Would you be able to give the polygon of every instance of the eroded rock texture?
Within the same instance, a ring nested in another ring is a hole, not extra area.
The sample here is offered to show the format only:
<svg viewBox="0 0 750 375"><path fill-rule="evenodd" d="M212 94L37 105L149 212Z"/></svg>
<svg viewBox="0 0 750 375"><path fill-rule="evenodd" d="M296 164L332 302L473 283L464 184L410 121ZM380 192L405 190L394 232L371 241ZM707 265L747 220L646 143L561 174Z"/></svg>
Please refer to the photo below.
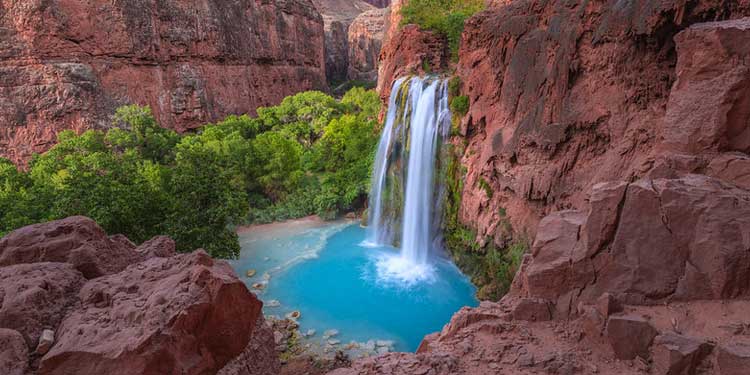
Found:
<svg viewBox="0 0 750 375"><path fill-rule="evenodd" d="M256 1L250 0L208 1L156 0L136 1L23 1L5 0L0 3L0 156L22 163L34 152L43 152L54 144L58 132L65 129L82 130L109 126L115 107L126 104L150 105L163 126L183 131L220 119L229 114L253 113L258 106L275 104L286 96L299 91L325 87L323 21L309 0Z"/></svg>
<svg viewBox="0 0 750 375"><path fill-rule="evenodd" d="M500 237L501 212L506 212L516 231L526 232L533 238L539 220L550 212L570 208L585 209L590 188L599 182L630 181L645 176L666 158L673 164L687 161L665 155L665 151L710 155L700 161L709 164L717 152L746 151L748 74L748 35L745 20L718 23L702 22L740 18L750 14L748 1L691 1L574 2L502 1L467 21L457 71L463 82L462 92L470 98L470 109L460 129L469 143L462 162L468 168L461 212L461 220L477 228L480 237ZM744 174L726 170L743 164L725 159L721 173L740 177ZM480 187L483 179L495 193L490 197Z"/></svg>
<svg viewBox="0 0 750 375"><path fill-rule="evenodd" d="M81 216L22 228L0 240L0 335L0 371L21 375L27 370L42 374L215 374L231 361L238 368L252 370L253 375L278 373L279 366L272 335L265 324L261 312L262 303L250 292L226 262L214 260L201 250L189 254L175 255L173 240L166 237L157 237L137 247L121 235L109 237L91 220ZM98 270L87 275L86 270ZM43 330L49 330L42 340Z"/></svg>

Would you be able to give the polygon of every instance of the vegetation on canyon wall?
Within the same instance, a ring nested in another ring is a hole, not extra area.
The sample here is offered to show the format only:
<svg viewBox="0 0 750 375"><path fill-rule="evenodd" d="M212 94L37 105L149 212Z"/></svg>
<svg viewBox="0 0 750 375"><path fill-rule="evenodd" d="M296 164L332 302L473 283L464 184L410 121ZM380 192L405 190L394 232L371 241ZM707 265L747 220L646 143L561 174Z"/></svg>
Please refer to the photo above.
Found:
<svg viewBox="0 0 750 375"><path fill-rule="evenodd" d="M468 112L469 106L468 98L461 94L461 80L457 77L452 77L449 83L449 92L452 115L452 140L448 147L446 158L448 162L443 176L447 190L443 222L445 244L457 266L466 274L471 277L472 281L478 288L477 297L486 300L497 300L508 292L514 276L529 246L526 238L514 232L504 210L498 213L501 221L498 225L502 238L497 241L493 238L485 238L480 241L475 230L461 222L459 216L466 172L466 168L461 162L461 156L465 153L466 141L460 134L459 128L462 117ZM485 179L479 179L479 187L485 191L488 197L492 197L493 191ZM496 244L503 243L502 247Z"/></svg>
<svg viewBox="0 0 750 375"><path fill-rule="evenodd" d="M403 7L401 11L403 17L402 24L415 24L419 26L423 29L433 31L447 38L453 58L457 60L460 41L464 26L465 21L474 14L485 8L484 0L409 0Z"/></svg>
<svg viewBox="0 0 750 375"><path fill-rule="evenodd" d="M493 238L484 239L484 244L478 241L476 231L461 222L459 216L463 189L464 177L467 169L459 162L463 147L461 139L454 138L454 142L449 145L451 157L447 167L446 179L447 195L444 214L444 234L445 244L457 266L470 277L472 281L478 288L477 297L484 300L496 300L503 296L509 289L514 276L528 247L528 240L519 236L513 240L513 230L504 213L500 211L502 231L508 240L502 241L505 246L497 246Z"/></svg>
<svg viewBox="0 0 750 375"><path fill-rule="evenodd" d="M262 222L298 217L315 213L330 218L363 202L368 190L372 156L377 138L374 130L381 104L375 92L354 88L339 101L320 92L305 92L287 98L278 106L258 109L258 117L230 116L220 123L207 125L195 134L181 135L160 127L148 107L128 106L120 108L115 115L115 127L108 131L90 130L78 136L70 130L60 133L57 145L44 154L34 156L27 171L20 171L8 160L0 159L0 235L28 224L76 215L93 217L108 233L122 233L139 243L161 233L175 238L179 250L206 249L212 256L231 257L239 254L238 239L229 226L249 221Z"/></svg>

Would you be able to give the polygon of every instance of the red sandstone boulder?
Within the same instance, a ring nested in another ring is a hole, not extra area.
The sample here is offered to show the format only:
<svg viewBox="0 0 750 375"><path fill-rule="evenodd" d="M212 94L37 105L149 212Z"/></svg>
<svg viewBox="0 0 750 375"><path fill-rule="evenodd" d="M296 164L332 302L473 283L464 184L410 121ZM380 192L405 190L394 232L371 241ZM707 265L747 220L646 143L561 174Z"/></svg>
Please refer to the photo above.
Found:
<svg viewBox="0 0 750 375"><path fill-rule="evenodd" d="M519 271L520 282L513 292L516 296L549 299L556 302L558 313L578 304L574 299L592 304L606 292L624 303L652 303L669 299L680 300L742 298L750 296L750 241L746 228L750 228L750 192L702 175L689 175L679 179L640 180L626 185L598 185L592 194L591 209L585 217L574 211L563 211L550 215L542 221L532 252L534 258ZM615 217L603 215L611 212Z"/></svg>
<svg viewBox="0 0 750 375"><path fill-rule="evenodd" d="M0 374L7 375L26 375L28 364L28 349L23 337L19 332L8 329L0 328Z"/></svg>
<svg viewBox="0 0 750 375"><path fill-rule="evenodd" d="M17 264L43 262L54 262L69 263L73 265L88 279L118 272L140 259L132 247L119 240L112 240L106 234L93 220L85 217L77 216L55 221L23 227L9 234L0 240L0 267Z"/></svg>
<svg viewBox="0 0 750 375"><path fill-rule="evenodd" d="M39 373L44 374L159 374L170 373L203 374L216 372L245 349L261 314L262 303L253 296L225 262L212 260L205 252L198 252L166 258L155 258L131 266L119 273L98 278L87 282L79 293L80 305L67 315L57 331L57 340L51 351L42 358Z"/></svg>
<svg viewBox="0 0 750 375"><path fill-rule="evenodd" d="M675 38L678 55L677 68L678 78L672 89L668 103L663 134L665 144L672 149L694 153L713 150L750 152L750 18L721 22L697 24L678 34Z"/></svg>
<svg viewBox="0 0 750 375"><path fill-rule="evenodd" d="M607 320L606 336L613 350L615 357L619 359L626 360L634 359L638 357L645 359L649 359L649 349L654 339L658 333L654 327L643 317L631 315L623 316L612 316Z"/></svg>
<svg viewBox="0 0 750 375"><path fill-rule="evenodd" d="M656 337L654 341L653 358L655 374L674 375L689 375L696 374L698 366L711 353L713 346L704 340L687 337L673 333L666 333Z"/></svg>
<svg viewBox="0 0 750 375"><path fill-rule="evenodd" d="M750 165L750 155L742 153L736 152L734 153L724 153L714 158L707 167L706 174L731 183L747 190L750 190Z"/></svg>
<svg viewBox="0 0 750 375"><path fill-rule="evenodd" d="M157 236L150 240L145 242L136 248L135 251L140 255L141 259L145 260L153 258L167 258L176 255L176 246L174 240L166 236Z"/></svg>
<svg viewBox="0 0 750 375"><path fill-rule="evenodd" d="M523 298L517 302L513 311L513 318L516 320L533 321L548 321L552 319L551 305L549 301L539 298Z"/></svg>
<svg viewBox="0 0 750 375"><path fill-rule="evenodd" d="M0 328L7 328L20 332L25 341L25 345L31 350L36 348L42 333L45 329L55 330L71 307L75 305L78 300L78 292L85 282L83 276L71 264L55 263L31 263L0 267Z"/></svg>

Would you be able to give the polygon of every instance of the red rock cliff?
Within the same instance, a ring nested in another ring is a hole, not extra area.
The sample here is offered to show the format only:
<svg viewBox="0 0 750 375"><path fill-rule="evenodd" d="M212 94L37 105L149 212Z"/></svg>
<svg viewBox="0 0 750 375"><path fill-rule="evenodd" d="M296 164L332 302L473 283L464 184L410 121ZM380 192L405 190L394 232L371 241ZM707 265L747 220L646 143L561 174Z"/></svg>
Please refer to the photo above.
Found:
<svg viewBox="0 0 750 375"><path fill-rule="evenodd" d="M259 106L275 104L286 96L299 91L322 87L325 83L323 21L309 0L154 1L21 1L3 0L0 5L0 155L21 163L34 152L42 152L52 146L58 132L64 129L81 130L109 126L110 117L117 106L132 103L151 106L162 125L179 130L186 130L231 114L251 113Z"/></svg>
<svg viewBox="0 0 750 375"><path fill-rule="evenodd" d="M470 110L460 129L469 143L462 161L468 169L460 218L478 229L479 237L499 237L501 217L506 212L516 230L527 232L533 239L539 220L550 212L569 208L586 209L592 185L608 181L631 181L644 176L664 162L663 144L680 151L700 152L747 151L747 97L749 88L742 49L733 44L731 32L698 38L698 31L679 32L696 23L737 18L750 14L749 1L720 1L544 2L528 0L497 5L473 17L466 24L457 71L463 82L462 92L470 98ZM710 75L710 71L739 63L740 67L696 84L697 77ZM491 197L481 188L483 179L494 191Z"/></svg>

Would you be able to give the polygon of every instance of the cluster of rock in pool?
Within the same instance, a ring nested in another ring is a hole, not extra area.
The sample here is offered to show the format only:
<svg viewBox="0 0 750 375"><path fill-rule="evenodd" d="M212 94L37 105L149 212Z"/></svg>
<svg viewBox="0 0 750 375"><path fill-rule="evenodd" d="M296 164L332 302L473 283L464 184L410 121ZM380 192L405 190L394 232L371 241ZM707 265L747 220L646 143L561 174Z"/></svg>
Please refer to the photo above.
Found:
<svg viewBox="0 0 750 375"><path fill-rule="evenodd" d="M335 329L326 330L320 335L314 328L302 332L296 319L301 315L296 311L284 318L274 315L266 315L266 320L272 328L277 351L281 353L282 361L292 357L306 355L322 358L333 359L337 356L344 355L349 358L363 358L388 353L394 351L394 342L390 340L376 340L372 339L365 342L352 341L345 344L338 339L339 331Z"/></svg>

